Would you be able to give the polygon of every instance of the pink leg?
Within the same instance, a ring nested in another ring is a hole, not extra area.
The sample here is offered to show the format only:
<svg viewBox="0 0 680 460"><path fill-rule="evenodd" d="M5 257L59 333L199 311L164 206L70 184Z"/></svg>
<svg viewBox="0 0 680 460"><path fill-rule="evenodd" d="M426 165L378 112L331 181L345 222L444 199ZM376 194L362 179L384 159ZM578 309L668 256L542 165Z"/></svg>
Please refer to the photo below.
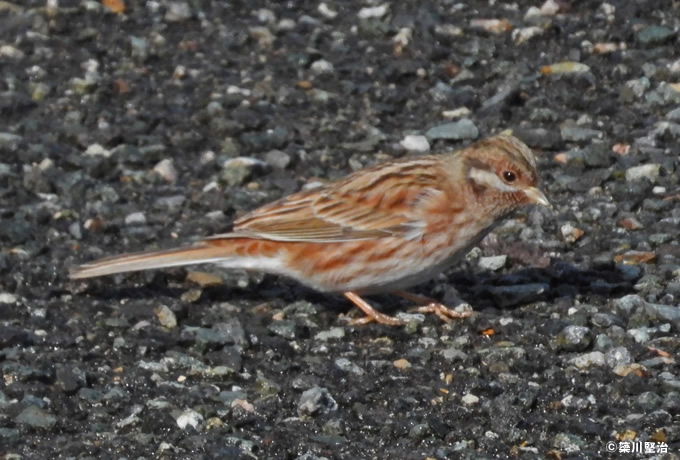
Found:
<svg viewBox="0 0 680 460"><path fill-rule="evenodd" d="M444 322L450 322L452 318L459 319L466 318L472 315L472 311L462 312L458 312L451 309L431 298L424 296L403 291L396 291L394 294L413 302L420 306L414 308L410 310L421 313L434 313Z"/></svg>

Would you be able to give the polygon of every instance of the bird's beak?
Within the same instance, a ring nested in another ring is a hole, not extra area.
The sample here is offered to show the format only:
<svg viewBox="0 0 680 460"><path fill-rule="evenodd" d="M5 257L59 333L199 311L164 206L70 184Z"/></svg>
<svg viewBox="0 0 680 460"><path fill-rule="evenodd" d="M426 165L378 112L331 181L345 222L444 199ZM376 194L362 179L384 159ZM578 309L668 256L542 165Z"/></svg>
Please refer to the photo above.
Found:
<svg viewBox="0 0 680 460"><path fill-rule="evenodd" d="M548 207L549 208L553 208L549 201L545 195L542 191L535 187L529 187L524 190L525 195L526 195L530 203L536 204Z"/></svg>

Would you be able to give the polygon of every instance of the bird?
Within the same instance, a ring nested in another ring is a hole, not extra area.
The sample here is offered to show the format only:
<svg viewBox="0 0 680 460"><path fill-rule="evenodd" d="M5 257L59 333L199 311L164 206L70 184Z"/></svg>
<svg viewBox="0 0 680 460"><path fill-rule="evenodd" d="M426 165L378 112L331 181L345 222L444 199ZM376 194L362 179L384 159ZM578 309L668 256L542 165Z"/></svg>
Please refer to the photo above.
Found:
<svg viewBox="0 0 680 460"><path fill-rule="evenodd" d="M287 277L320 292L341 293L366 315L353 321L356 325L372 322L393 326L406 324L404 320L378 311L362 296L373 294L392 293L418 304L417 312L434 313L445 321L469 316L470 312L459 312L425 296L409 293L405 289L431 279L459 260L498 224L515 211L527 205L551 206L540 187L535 155L528 146L512 135L500 134L444 154L400 158L360 170L334 182L297 192L254 210L234 221L232 231L208 237L188 246L155 251L131 253L100 259L71 268L70 279L81 279L134 271L209 263L229 269L242 269Z"/></svg>

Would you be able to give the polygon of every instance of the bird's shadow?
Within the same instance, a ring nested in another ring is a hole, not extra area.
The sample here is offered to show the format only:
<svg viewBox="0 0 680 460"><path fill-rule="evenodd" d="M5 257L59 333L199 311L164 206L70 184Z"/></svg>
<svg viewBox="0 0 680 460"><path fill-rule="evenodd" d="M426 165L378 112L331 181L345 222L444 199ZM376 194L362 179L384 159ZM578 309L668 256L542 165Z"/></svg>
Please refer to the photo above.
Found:
<svg viewBox="0 0 680 460"><path fill-rule="evenodd" d="M458 296L472 305L477 310L489 307L501 309L510 309L540 301L549 301L559 298L574 298L579 297L588 299L617 297L633 292L635 283L642 275L643 271L639 266L608 263L585 268L557 260L544 267L530 267L502 274L474 270L449 273L449 284L433 281L414 287L413 292L432 297L448 305L458 300ZM242 301L249 303L273 302L283 306L291 302L303 299L333 310L344 311L351 309L351 305L343 296L320 293L275 276L266 276L255 285L245 289L226 286L201 288L201 299L198 304L205 302L229 302ZM177 269L170 272L159 272L131 286L126 279L116 284L108 283L98 283L83 290L93 298L110 301L129 299L144 300L161 296L179 299L191 286L181 277L182 269ZM401 302L396 302L393 296L379 295L370 297L378 308L387 312L401 310Z"/></svg>

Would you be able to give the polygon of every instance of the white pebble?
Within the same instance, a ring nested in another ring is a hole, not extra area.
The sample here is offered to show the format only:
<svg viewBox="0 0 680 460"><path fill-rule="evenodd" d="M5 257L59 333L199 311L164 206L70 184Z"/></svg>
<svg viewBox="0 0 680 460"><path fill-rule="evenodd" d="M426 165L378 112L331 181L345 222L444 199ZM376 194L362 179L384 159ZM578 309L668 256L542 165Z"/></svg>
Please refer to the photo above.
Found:
<svg viewBox="0 0 680 460"><path fill-rule="evenodd" d="M367 7L363 8L359 11L358 16L361 19L382 18L387 12L388 8L388 4L384 4L379 6L373 7Z"/></svg>
<svg viewBox="0 0 680 460"><path fill-rule="evenodd" d="M629 168L626 172L626 177L627 181L635 181L640 180L645 178L653 182L658 178L660 171L661 164L646 164Z"/></svg>
<svg viewBox="0 0 680 460"><path fill-rule="evenodd" d="M430 150L430 146L429 142L425 136L421 135L408 135L399 143L407 150L413 152L427 152Z"/></svg>
<svg viewBox="0 0 680 460"><path fill-rule="evenodd" d="M195 430L203 420L203 416L199 413L193 410L189 409L184 412L177 418L176 422L180 429L184 429L188 426L192 426Z"/></svg>
<svg viewBox="0 0 680 460"><path fill-rule="evenodd" d="M110 157L112 153L99 144L95 143L88 146L84 153L89 156L99 156Z"/></svg>
<svg viewBox="0 0 680 460"><path fill-rule="evenodd" d="M506 263L507 259L507 255L499 255L497 256L481 257L479 260L478 265L480 268L489 270L494 271L501 269Z"/></svg>
<svg viewBox="0 0 680 460"><path fill-rule="evenodd" d="M333 64L325 60L321 59L316 61L311 64L311 70L316 74L320 74L331 73L335 70Z"/></svg>
<svg viewBox="0 0 680 460"><path fill-rule="evenodd" d="M144 213L142 212L135 212L130 214L125 217L125 224L129 226L134 225L142 225L147 223L146 218Z"/></svg>
<svg viewBox="0 0 680 460"><path fill-rule="evenodd" d="M338 12L329 8L327 4L323 2L321 3L320 3L317 9L319 13L323 16L328 19L333 19L338 16Z"/></svg>
<svg viewBox="0 0 680 460"><path fill-rule="evenodd" d="M154 166L153 170L163 178L167 183L172 183L176 182L177 178L177 172L171 159L162 160Z"/></svg>
<svg viewBox="0 0 680 460"><path fill-rule="evenodd" d="M17 298L15 295L8 293L0 293L0 304L16 304L17 302Z"/></svg>
<svg viewBox="0 0 680 460"><path fill-rule="evenodd" d="M461 398L464 405L469 406L477 404L479 402L479 398L475 395L471 394L467 394Z"/></svg>

